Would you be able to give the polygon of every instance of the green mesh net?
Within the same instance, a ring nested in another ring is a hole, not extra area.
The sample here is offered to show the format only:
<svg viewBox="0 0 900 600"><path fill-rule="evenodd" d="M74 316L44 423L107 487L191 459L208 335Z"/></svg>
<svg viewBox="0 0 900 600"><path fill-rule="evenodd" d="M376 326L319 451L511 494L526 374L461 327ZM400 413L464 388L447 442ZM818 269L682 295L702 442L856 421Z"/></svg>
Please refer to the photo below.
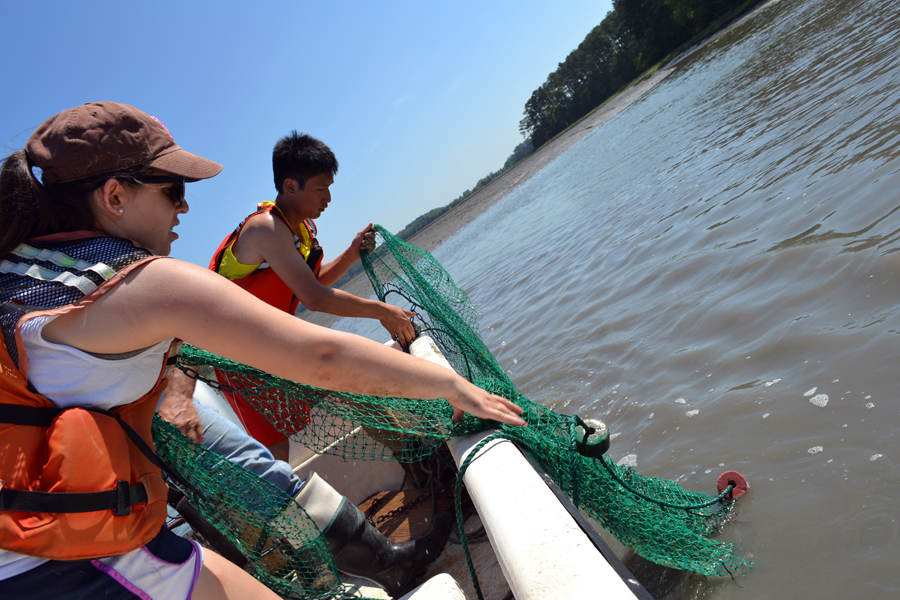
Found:
<svg viewBox="0 0 900 600"><path fill-rule="evenodd" d="M523 408L527 428L494 423L467 423L464 431L453 431L451 435L464 435L475 429L494 427L526 449L576 505L597 521L621 542L641 556L658 564L711 576L720 576L744 572L751 564L732 554L733 545L709 539L721 526L733 509L733 502L686 490L673 481L642 476L629 466L617 465L607 456L588 458L575 451L577 417L559 414L524 397L493 356L480 337L477 316L466 293L457 287L448 273L430 253L405 242L377 226L378 243L376 250L364 258L363 265L380 300L391 301L394 294L405 300L425 323L424 329L431 335L448 360L460 374L479 387L511 400Z"/></svg>
<svg viewBox="0 0 900 600"><path fill-rule="evenodd" d="M288 599L328 599L345 597L345 591L326 543L314 522L296 502L282 490L263 479L186 438L173 426L156 416L153 422L153 435L158 455L189 485L179 485L195 508L249 560L251 574L282 597Z"/></svg>
<svg viewBox="0 0 900 600"><path fill-rule="evenodd" d="M745 572L753 564L733 555L733 545L711 539L734 509L732 501L686 490L673 481L639 475L632 467L616 464L607 456L589 458L576 453L578 417L560 414L524 398L480 338L477 318L466 293L459 289L446 271L428 252L404 242L377 225L377 248L363 257L363 265L380 300L406 304L419 314L420 327L432 337L457 372L479 387L511 400L524 409L525 429L467 416L454 423L449 402L370 396L328 391L285 380L186 345L178 361L182 367L214 366L226 392L242 396L278 429L314 451L356 460L391 460L408 463L430 457L450 436L465 436L493 428L528 451L573 502L635 553L657 564L714 577ZM283 492L188 440L158 419L153 432L161 455L198 488L191 498L202 513L251 559L257 577L276 592L287 598L333 597L342 593L326 545L311 520Z"/></svg>

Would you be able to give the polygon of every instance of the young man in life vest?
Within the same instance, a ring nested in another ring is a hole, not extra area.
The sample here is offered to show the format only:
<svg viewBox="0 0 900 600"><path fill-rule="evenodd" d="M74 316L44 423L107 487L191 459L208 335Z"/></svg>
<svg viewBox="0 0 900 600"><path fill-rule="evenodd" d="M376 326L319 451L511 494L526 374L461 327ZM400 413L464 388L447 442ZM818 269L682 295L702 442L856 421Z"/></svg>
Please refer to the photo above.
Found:
<svg viewBox="0 0 900 600"><path fill-rule="evenodd" d="M334 260L323 264L322 251L315 238L316 231L314 221L330 203L330 188L338 166L333 154L321 141L293 132L277 143L272 157L277 193L275 202L264 202L221 243L209 267L274 307L293 314L301 301L307 308L342 316L377 318L395 340L407 345L416 336L409 320L413 313L379 302L364 299L330 288L375 240L370 226L357 234L349 247ZM301 481L287 464L289 441L265 419L238 393L225 394L254 441L212 408L193 402L194 380L176 369L170 378L164 402L159 407L159 415L179 428L184 434L222 456L250 470L296 499L322 530L340 571L368 578L398 597L416 582L416 575L441 552L451 526L451 519L442 513L422 538L403 544L393 544L363 520L355 507L317 475ZM343 552L337 540L345 531L355 531L365 540ZM298 414L294 426L304 427L302 414Z"/></svg>
<svg viewBox="0 0 900 600"><path fill-rule="evenodd" d="M393 338L405 346L414 339L415 334L409 319L415 314L382 302L361 298L330 286L337 282L360 257L360 250L374 245L374 233L371 224L357 234L347 249L333 260L324 263L322 250L317 241L314 219L319 217L331 201L330 187L338 170L338 163L332 151L318 139L294 131L277 142L273 152L274 181L277 192L275 200L262 203L220 244L209 267L272 306L293 314L301 303L309 310L323 312L339 316L377 319ZM284 433L277 430L238 394L229 394L229 401L250 434L269 448L276 459L287 460L289 443ZM303 426L304 414L288 415L298 428Z"/></svg>

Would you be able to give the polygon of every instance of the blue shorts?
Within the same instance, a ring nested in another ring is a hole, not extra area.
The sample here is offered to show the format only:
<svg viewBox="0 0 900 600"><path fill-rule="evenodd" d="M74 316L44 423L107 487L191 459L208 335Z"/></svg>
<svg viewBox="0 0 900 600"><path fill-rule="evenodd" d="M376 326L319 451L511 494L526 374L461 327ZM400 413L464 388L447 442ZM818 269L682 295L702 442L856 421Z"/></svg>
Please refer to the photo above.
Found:
<svg viewBox="0 0 900 600"><path fill-rule="evenodd" d="M164 528L157 536L143 547L123 555L91 560L63 561L48 561L26 572L0 581L0 600L26 599L81 600L178 600L190 598L202 565L202 550L198 544L180 537Z"/></svg>

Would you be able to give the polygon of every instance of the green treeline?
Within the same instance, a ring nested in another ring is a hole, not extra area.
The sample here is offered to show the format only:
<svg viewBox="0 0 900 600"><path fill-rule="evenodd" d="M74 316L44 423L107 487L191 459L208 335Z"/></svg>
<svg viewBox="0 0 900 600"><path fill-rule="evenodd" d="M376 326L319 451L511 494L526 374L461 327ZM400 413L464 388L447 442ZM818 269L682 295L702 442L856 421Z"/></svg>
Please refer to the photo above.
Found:
<svg viewBox="0 0 900 600"><path fill-rule="evenodd" d="M746 8L756 2L745 0L613 0L613 8L582 42L532 95L525 105L524 117L520 123L520 132L538 148L577 121L634 80L642 72L668 55L728 12L738 7Z"/></svg>
<svg viewBox="0 0 900 600"><path fill-rule="evenodd" d="M502 168L486 176L447 205L433 209L411 222L396 235L405 241L444 214L460 204L527 156L631 83L643 72L694 38L699 39L724 25L732 18L748 10L760 0L613 0L613 9L566 58L538 89L534 91L526 104L519 130L527 139L516 147ZM339 288L363 270L358 262L335 285Z"/></svg>
<svg viewBox="0 0 900 600"><path fill-rule="evenodd" d="M480 190L524 158L534 150L530 138L518 145L507 159L503 167L479 180L473 188L467 190L447 205L436 208L422 215L410 223L395 235L400 238L406 240L442 215L463 202L473 194Z"/></svg>

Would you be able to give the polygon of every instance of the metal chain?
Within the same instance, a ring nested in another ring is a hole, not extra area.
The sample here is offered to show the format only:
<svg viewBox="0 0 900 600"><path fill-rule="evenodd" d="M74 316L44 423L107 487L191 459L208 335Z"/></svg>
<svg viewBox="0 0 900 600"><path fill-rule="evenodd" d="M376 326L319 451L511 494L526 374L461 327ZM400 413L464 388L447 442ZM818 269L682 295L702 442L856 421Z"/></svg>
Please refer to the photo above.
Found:
<svg viewBox="0 0 900 600"><path fill-rule="evenodd" d="M380 516L374 520L373 524L377 525L387 520L410 510L426 500L430 499L433 493L429 492L420 496L416 499L410 502L404 504L399 507ZM374 513L374 509L370 508L370 511ZM371 523L371 515L369 518Z"/></svg>
<svg viewBox="0 0 900 600"><path fill-rule="evenodd" d="M373 518L377 511L380 506L386 502L388 494L387 493L379 499L376 499L369 508L364 515L366 519L371 525L376 526Z"/></svg>
<svg viewBox="0 0 900 600"><path fill-rule="evenodd" d="M237 390L233 387L229 385L221 383L219 381L202 376L198 371L186 366L178 364L177 368L183 372L188 377L195 380L201 381L214 389L222 391L224 393L236 393Z"/></svg>

